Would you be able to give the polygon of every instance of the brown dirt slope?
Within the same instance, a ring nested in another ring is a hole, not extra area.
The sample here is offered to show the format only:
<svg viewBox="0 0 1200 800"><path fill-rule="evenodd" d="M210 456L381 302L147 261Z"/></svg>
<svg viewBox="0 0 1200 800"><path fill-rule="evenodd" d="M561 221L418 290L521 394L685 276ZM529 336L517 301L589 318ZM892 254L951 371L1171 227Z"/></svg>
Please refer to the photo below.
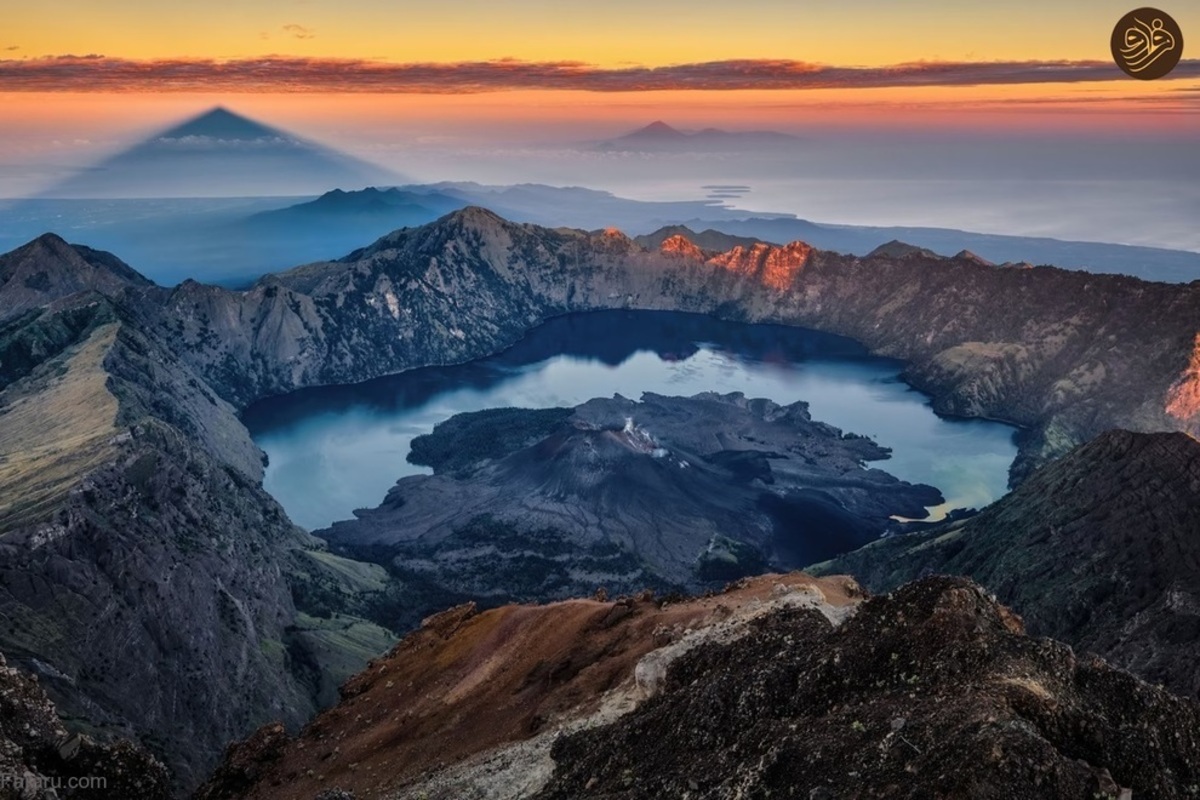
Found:
<svg viewBox="0 0 1200 800"><path fill-rule="evenodd" d="M512 605L476 614L471 604L454 608L435 616L343 687L343 702L318 716L296 740L288 742L280 727L268 728L231 750L224 767L197 796L206 800L235 797L309 799L325 788L352 790L357 798L434 795L420 784L433 773L496 748L559 729L564 723L589 716L617 694L631 706L650 692L658 674L643 660L650 652L683 642L689 631L724 630L729 637L738 624L788 597L811 597L835 610L858 603L857 585L844 578L815 579L796 573L750 579L720 595L661 605L646 597L610 601L578 600L536 606Z"/></svg>

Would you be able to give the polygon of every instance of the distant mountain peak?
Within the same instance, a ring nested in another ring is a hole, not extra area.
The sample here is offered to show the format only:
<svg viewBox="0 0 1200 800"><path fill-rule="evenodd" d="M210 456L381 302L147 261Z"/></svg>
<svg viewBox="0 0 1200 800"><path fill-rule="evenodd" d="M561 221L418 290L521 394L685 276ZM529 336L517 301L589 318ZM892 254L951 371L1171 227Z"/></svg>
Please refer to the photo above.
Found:
<svg viewBox="0 0 1200 800"><path fill-rule="evenodd" d="M52 232L48 232L42 234L26 244L23 249L28 248L32 249L37 248L56 253L67 254L67 253L74 254L74 249L60 236Z"/></svg>
<svg viewBox="0 0 1200 800"><path fill-rule="evenodd" d="M698 131L682 131L661 120L656 120L648 125L611 140L598 143L600 149L610 149L627 145L656 149L697 148L701 150L736 150L740 148L751 148L793 146L802 140L789 134L772 131L728 131L713 127L708 127Z"/></svg>
<svg viewBox="0 0 1200 800"><path fill-rule="evenodd" d="M967 249L963 249L954 256L955 259L969 261L984 266L996 266L993 262L983 258L975 253Z"/></svg>
<svg viewBox="0 0 1200 800"><path fill-rule="evenodd" d="M677 140L686 139L689 135L660 120L649 124L630 133L621 138L652 138Z"/></svg>
<svg viewBox="0 0 1200 800"><path fill-rule="evenodd" d="M466 225L473 225L502 226L512 224L494 212L484 207L476 205L470 205L451 212L442 219L446 221L459 222Z"/></svg>
<svg viewBox="0 0 1200 800"><path fill-rule="evenodd" d="M109 253L69 243L56 234L46 233L14 250L0 256L0 320L9 319L31 309L40 307L81 292L97 291L103 294L113 294L129 287L149 287L152 282Z"/></svg>

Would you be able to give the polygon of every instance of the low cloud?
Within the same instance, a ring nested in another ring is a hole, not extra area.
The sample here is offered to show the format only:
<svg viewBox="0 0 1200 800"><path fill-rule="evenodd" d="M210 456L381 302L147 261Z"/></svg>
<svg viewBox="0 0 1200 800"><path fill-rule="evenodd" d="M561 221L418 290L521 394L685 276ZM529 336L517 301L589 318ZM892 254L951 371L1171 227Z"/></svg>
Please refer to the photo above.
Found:
<svg viewBox="0 0 1200 800"><path fill-rule="evenodd" d="M1112 62L1100 61L917 62L884 67L844 67L783 60L731 60L656 67L638 66L603 68L578 62L531 62L512 60L448 63L394 63L382 61L274 56L238 60L172 59L140 61L94 55L0 60L0 85L7 91L117 91L338 92L463 94L522 89L575 90L606 92L677 90L813 89L1034 84L1128 80ZM1200 78L1200 59L1181 61L1169 79Z"/></svg>
<svg viewBox="0 0 1200 800"><path fill-rule="evenodd" d="M13 46L8 46L4 48L4 50L9 51L15 51L21 49L21 47L17 45L11 45Z"/></svg>
<svg viewBox="0 0 1200 800"><path fill-rule="evenodd" d="M282 26L282 30L294 38L299 39L311 39L315 38L315 31L302 25L294 24L287 24Z"/></svg>

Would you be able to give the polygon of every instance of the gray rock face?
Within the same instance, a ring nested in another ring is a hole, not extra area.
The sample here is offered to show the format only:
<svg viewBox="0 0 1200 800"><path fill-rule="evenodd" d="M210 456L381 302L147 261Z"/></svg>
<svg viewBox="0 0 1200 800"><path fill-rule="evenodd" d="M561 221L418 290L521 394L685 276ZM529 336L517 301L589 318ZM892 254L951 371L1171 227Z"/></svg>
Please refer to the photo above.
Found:
<svg viewBox="0 0 1200 800"><path fill-rule="evenodd" d="M1060 642L1026 636L1019 619L970 581L933 576L867 601L838 628L815 611L775 612L748 636L734 643L702 645L673 664L662 695L614 722L561 737L554 743L555 774L535 800L572 800L587 796L635 800L674 797L720 800L731 797L876 798L887 800L938 798L1065 800L1129 797L1190 799L1200 779L1200 705L1142 682L1094 657L1078 656Z"/></svg>
<svg viewBox="0 0 1200 800"><path fill-rule="evenodd" d="M290 573L294 553L319 544L292 523L261 487L261 455L229 404L218 397L163 341L138 329L118 291L116 299L68 285L46 307L25 312L0 327L0 455L0 648L18 665L41 676L45 689L74 724L101 736L129 736L146 742L172 766L178 788L197 783L231 739L275 718L297 727L315 711L325 660L347 660L343 673L361 666L371 654L348 653L333 634L316 641L299 625ZM62 265L52 260L42 264L49 272Z"/></svg>
<svg viewBox="0 0 1200 800"><path fill-rule="evenodd" d="M921 532L882 540L821 566L822 572L855 574L873 589L887 590L929 572L970 575L1025 617L1032 633L1061 639L1080 649L1099 653L1111 662L1193 699L1200 699L1200 676L1195 668L1200 657L1200 443L1182 434L1139 434L1113 430L1039 471L1012 493L973 518Z"/></svg>
<svg viewBox="0 0 1200 800"><path fill-rule="evenodd" d="M5 301L0 306L0 322L73 293L90 290L107 294L116 293L129 286L148 287L152 283L110 254L75 245L70 245L54 234L46 234L20 248L0 256L0 293Z"/></svg>
<svg viewBox="0 0 1200 800"><path fill-rule="evenodd" d="M991 267L971 257L943 258L912 248L886 249L865 259L814 250L801 244L740 246L716 256L673 236L651 252L616 231L589 233L511 224L480 208L466 208L426 227L400 230L340 261L314 264L266 278L248 292L236 293L189 282L167 297L155 325L180 345L180 353L223 397L239 407L252 399L305 386L357 381L418 366L463 362L509 345L531 326L555 314L603 308L641 308L703 312L738 320L802 325L859 339L878 353L909 361L908 380L934 396L935 408L942 413L1003 419L1027 427L1014 478L1109 428L1200 431L1200 368L1194 367L1200 288L1044 268L1021 270Z"/></svg>
<svg viewBox="0 0 1200 800"><path fill-rule="evenodd" d="M407 629L450 599L467 598L490 604L588 595L601 585L609 591L631 593L648 587L697 592L770 569L786 570L876 539L894 514L918 516L943 500L936 488L906 484L861 462L886 457L886 449L811 419L804 402L782 407L768 400L707 393L688 398L647 394L638 403L621 397L591 400L573 409L528 410L504 409L456 415L413 443L413 460L434 467L435 475L402 478L380 506L318 533L342 554L387 565L399 585L387 625Z"/></svg>

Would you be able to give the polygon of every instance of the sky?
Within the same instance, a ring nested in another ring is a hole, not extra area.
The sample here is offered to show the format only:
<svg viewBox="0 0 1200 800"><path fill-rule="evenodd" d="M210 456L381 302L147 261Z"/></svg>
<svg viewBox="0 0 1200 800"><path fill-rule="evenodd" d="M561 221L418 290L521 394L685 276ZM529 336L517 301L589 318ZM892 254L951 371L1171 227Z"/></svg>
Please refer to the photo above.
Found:
<svg viewBox="0 0 1200 800"><path fill-rule="evenodd" d="M970 171L997 144L1027 141L1044 153L1056 146L1072 162L1079 144L1097 152L1096 170L1122 156L1121 146L1168 147L1171 156L1146 165L1146 180L1178 180L1194 173L1170 169L1178 147L1196 142L1200 127L1200 52L1194 48L1169 78L1137 81L1116 70L1108 49L1113 25L1134 6L1126 0L1008 0L1003 3L965 3L958 0L744 0L736 3L701 3L694 0L457 0L433 3L410 0L40 0L36 3L6 2L0 39L0 196L19 196L217 103L421 178L518 180L524 170L533 179L583 183L595 180L594 164L575 164L561 148L611 137L660 118L680 128L772 129L823 140L911 142L920 152L910 156L918 173L946 141L977 143L963 164ZM1161 7L1200 43L1200 2L1172 0ZM999 160L997 174L1011 172L1011 161ZM650 169L656 181L669 171Z"/></svg>

